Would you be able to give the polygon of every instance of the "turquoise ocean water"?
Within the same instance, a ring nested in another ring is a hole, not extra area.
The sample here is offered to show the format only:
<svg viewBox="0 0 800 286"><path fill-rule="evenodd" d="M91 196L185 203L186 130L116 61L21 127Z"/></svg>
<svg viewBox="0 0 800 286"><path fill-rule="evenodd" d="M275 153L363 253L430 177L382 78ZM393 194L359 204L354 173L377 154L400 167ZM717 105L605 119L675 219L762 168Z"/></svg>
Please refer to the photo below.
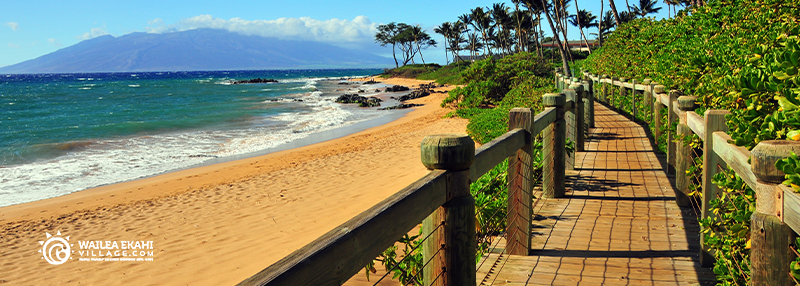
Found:
<svg viewBox="0 0 800 286"><path fill-rule="evenodd" d="M171 72L10 75L0 75L0 207L58 196L93 187L140 178L242 155L255 153L321 133L388 116L393 112L334 103L332 99L341 94L365 90L368 96L382 85L339 85L344 78L377 74L380 70L311 70ZM276 79L278 83L232 85L232 81L266 77Z"/></svg>

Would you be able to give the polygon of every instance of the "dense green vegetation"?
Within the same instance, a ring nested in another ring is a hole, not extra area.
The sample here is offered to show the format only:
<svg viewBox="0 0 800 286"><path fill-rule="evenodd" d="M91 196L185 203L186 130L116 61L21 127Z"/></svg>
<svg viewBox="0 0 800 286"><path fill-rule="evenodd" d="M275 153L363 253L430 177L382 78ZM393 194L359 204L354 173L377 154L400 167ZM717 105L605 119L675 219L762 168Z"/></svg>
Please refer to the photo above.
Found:
<svg viewBox="0 0 800 286"><path fill-rule="evenodd" d="M724 109L732 111L726 119L735 144L751 148L763 140L782 139L799 140L800 133L800 80L798 76L800 49L798 38L800 26L799 0L717 0L679 12L676 18L657 21L649 18L638 19L620 27L609 37L604 46L589 57L584 64L585 68L596 74L639 79L650 78L668 87L699 97L700 113L707 109ZM711 202L712 210L720 215L700 221L706 236L706 243L716 250L717 262L714 269L722 285L745 285L749 280L749 248L750 216L754 207L754 192L729 170L715 176L714 182L724 191ZM800 182L797 174L800 170L798 160L789 158L781 165L789 176L789 182Z"/></svg>
<svg viewBox="0 0 800 286"><path fill-rule="evenodd" d="M388 69L380 76L384 78L394 77L411 78L423 80L433 80L438 83L442 84L459 85L464 83L461 73L463 71L470 65L470 62L459 62L444 66L440 66L439 64L426 64L428 65L416 64L408 65L393 69Z"/></svg>

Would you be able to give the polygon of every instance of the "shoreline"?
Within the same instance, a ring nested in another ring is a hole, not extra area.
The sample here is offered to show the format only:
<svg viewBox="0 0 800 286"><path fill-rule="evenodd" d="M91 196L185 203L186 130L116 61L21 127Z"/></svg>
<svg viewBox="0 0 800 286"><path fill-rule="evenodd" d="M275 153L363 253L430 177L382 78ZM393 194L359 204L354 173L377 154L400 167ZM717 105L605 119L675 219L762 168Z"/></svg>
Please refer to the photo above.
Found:
<svg viewBox="0 0 800 286"><path fill-rule="evenodd" d="M112 283L158 284L163 282L206 285L238 283L423 176L427 171L419 160L419 143L426 134L464 132L467 120L455 118L441 119L449 111L438 106L446 94L435 93L409 102L423 104L393 121L335 139L269 154L177 171L148 178L94 188L59 197L0 208L0 225L8 235L0 237L0 246L14 250L0 254L7 263L3 275L8 282L23 284L51 284L57 282L106 283L109 276L131 274ZM48 265L36 251L46 231L52 234L59 230L77 240L153 240L155 256L153 262L137 263L69 261L63 265ZM387 84L414 85L429 82L403 79L380 79ZM77 272L63 272L71 268Z"/></svg>

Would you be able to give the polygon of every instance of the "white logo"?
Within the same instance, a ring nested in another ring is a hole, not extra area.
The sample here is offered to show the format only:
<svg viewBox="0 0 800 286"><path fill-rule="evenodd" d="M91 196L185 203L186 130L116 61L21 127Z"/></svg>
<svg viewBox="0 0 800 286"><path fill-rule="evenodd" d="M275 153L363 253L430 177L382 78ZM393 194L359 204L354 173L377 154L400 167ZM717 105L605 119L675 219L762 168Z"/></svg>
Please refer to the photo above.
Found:
<svg viewBox="0 0 800 286"><path fill-rule="evenodd" d="M69 236L65 238L60 237L61 235L59 230L55 237L46 232L47 239L46 241L38 241L42 247L38 252L42 253L43 258L49 263L53 265L59 265L65 262L70 259L71 252L71 244L69 244Z"/></svg>

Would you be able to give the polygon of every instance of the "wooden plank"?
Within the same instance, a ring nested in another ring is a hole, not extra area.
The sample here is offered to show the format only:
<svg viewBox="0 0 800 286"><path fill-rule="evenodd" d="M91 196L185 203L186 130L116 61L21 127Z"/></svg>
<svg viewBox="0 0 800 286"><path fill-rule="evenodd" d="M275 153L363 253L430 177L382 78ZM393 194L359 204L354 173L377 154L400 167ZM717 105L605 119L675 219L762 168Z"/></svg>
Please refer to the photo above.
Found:
<svg viewBox="0 0 800 286"><path fill-rule="evenodd" d="M449 172L436 170L339 226L263 270L239 283L238 285L340 285L349 279L382 252L395 243L397 239L414 227L446 201L445 193Z"/></svg>
<svg viewBox="0 0 800 286"><path fill-rule="evenodd" d="M786 224L793 230L797 233L800 233L800 194L795 193L793 189L789 187L781 185L781 189L783 190L784 201L783 210L783 219Z"/></svg>
<svg viewBox="0 0 800 286"><path fill-rule="evenodd" d="M744 147L738 146L728 143L731 138L729 135L723 132L713 132L713 151L730 167L743 179L748 186L755 190L757 186L757 179L752 171L748 160L750 157L750 151ZM713 167L716 171L716 166L704 166L705 167Z"/></svg>
<svg viewBox="0 0 800 286"><path fill-rule="evenodd" d="M704 118L699 115L695 112L691 111L692 112L687 112L686 119L688 127L689 126L693 133L697 134L701 138L705 138L705 131Z"/></svg>
<svg viewBox="0 0 800 286"><path fill-rule="evenodd" d="M533 128L531 133L533 137L541 132L556 120L556 109L553 107L548 107L543 111L536 115L534 118Z"/></svg>
<svg viewBox="0 0 800 286"><path fill-rule="evenodd" d="M678 119L678 122L681 124L687 124L687 118L686 111L683 111L679 106L678 102L674 100L673 105L673 109Z"/></svg>
<svg viewBox="0 0 800 286"><path fill-rule="evenodd" d="M657 94L658 100L665 106L669 106L670 99L669 94L661 93L659 94Z"/></svg>
<svg viewBox="0 0 800 286"><path fill-rule="evenodd" d="M470 168L470 180L475 181L481 176L489 171L508 157L516 154L517 150L530 143L531 139L530 133L523 129L519 128L508 132L493 140L477 148L474 160Z"/></svg>

